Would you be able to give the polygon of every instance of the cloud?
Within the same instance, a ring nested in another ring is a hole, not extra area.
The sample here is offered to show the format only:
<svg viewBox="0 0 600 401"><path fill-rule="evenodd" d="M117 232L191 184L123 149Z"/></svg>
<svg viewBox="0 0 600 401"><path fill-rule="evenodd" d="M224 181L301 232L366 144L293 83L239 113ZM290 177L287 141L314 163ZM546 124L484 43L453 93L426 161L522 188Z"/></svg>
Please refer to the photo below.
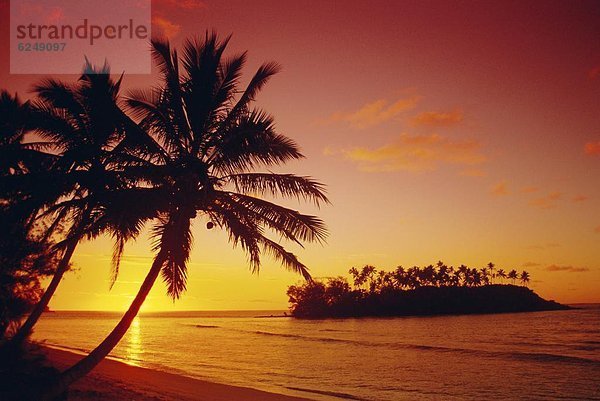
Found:
<svg viewBox="0 0 600 401"><path fill-rule="evenodd" d="M572 198L572 202L578 203L587 201L589 198L587 196L583 195L577 195Z"/></svg>
<svg viewBox="0 0 600 401"><path fill-rule="evenodd" d="M563 271L568 272L586 272L590 270L589 268L585 267L577 267L569 265L564 265L562 266L553 264L546 267L545 270L551 272Z"/></svg>
<svg viewBox="0 0 600 401"><path fill-rule="evenodd" d="M530 200L529 204L532 206L543 209L548 209L556 207L559 200L563 197L561 192L552 192L546 196Z"/></svg>
<svg viewBox="0 0 600 401"><path fill-rule="evenodd" d="M600 141L596 141L598 142L589 142L585 144L584 149L585 154L592 156L595 156L600 155Z"/></svg>
<svg viewBox="0 0 600 401"><path fill-rule="evenodd" d="M356 111L350 112L341 112L335 113L321 122L328 123L344 122L354 128L362 129L378 125L385 122L392 120L400 114L415 107L420 99L420 96L414 96L407 98L398 100L390 104L387 100L381 99L365 105Z"/></svg>
<svg viewBox="0 0 600 401"><path fill-rule="evenodd" d="M506 180L502 180L490 188L490 193L495 196L504 196L509 195L510 192L508 188L508 184Z"/></svg>
<svg viewBox="0 0 600 401"><path fill-rule="evenodd" d="M464 113L460 110L454 110L456 111L442 112L431 111L429 112L423 112L415 116L411 120L411 125L416 126L443 127L449 127L453 126L458 125L464 120Z"/></svg>
<svg viewBox="0 0 600 401"><path fill-rule="evenodd" d="M594 229L595 233L600 234L600 225L598 226Z"/></svg>
<svg viewBox="0 0 600 401"><path fill-rule="evenodd" d="M179 33L181 29L180 25L176 24L165 18L160 16L154 16L152 19L152 23L156 26L163 35L169 38L175 37Z"/></svg>
<svg viewBox="0 0 600 401"><path fill-rule="evenodd" d="M415 172L436 170L440 164L457 165L476 165L485 162L486 158L481 152L481 144L474 140L451 140L438 134L426 135L413 135L402 133L394 142L375 149L360 147L342 151L346 158L357 163L360 170L371 172L409 171Z"/></svg>
<svg viewBox="0 0 600 401"><path fill-rule="evenodd" d="M588 75L589 79L593 80L599 78L600 76L600 65L589 70Z"/></svg>
<svg viewBox="0 0 600 401"><path fill-rule="evenodd" d="M533 267L540 266L540 263L532 262L526 262L522 264L522 267Z"/></svg>

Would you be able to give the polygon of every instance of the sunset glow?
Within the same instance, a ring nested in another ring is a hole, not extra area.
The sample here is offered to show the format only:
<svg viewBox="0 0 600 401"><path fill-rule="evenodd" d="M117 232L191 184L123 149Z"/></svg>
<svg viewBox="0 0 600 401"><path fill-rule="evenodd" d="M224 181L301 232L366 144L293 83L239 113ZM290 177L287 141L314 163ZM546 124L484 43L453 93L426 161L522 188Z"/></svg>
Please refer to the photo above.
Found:
<svg viewBox="0 0 600 401"><path fill-rule="evenodd" d="M319 209L295 202L285 204L322 217L329 229L328 243L289 247L309 268L314 278L347 275L348 269L369 264L388 270L443 261L449 265L465 264L482 267L491 261L503 269L529 270L532 278L530 285L540 296L566 303L600 302L600 28L600 5L597 1L461 2L430 1L318 2L155 0L152 8L153 34L167 35L176 48L185 37L204 36L206 30L233 35L227 53L231 55L247 50L249 58L242 79L246 82L263 61L277 61L283 68L257 98L258 105L274 116L278 130L298 142L306 158L280 168L324 181L331 203ZM141 312L185 310L287 309L286 287L301 280L266 257L259 275L251 275L242 249L232 249L225 232L206 229L206 220L200 217L194 221L194 245L189 264L188 289L179 301L170 300L162 283L154 287ZM50 304L52 310L126 310L154 259L147 231L135 243L127 244L118 282L108 291L112 241L108 237L78 245L73 259L74 271L67 275ZM3 39L0 45L0 80L2 87L27 99L32 85L45 75L9 75L9 43ZM156 84L157 72L153 65L153 75L124 75L124 91ZM141 350L140 320L135 321L129 332L128 353L134 358ZM8 1L0 1L1 20L8 21ZM8 38L8 24L0 24L0 37ZM77 76L59 75L60 79L73 81Z"/></svg>

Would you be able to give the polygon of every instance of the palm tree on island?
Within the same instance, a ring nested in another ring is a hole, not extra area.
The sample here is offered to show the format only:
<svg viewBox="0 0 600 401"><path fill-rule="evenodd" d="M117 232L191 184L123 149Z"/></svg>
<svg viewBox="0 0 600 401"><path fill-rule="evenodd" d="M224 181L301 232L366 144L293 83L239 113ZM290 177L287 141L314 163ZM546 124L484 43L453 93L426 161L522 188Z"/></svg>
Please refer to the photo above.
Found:
<svg viewBox="0 0 600 401"><path fill-rule="evenodd" d="M292 316L303 318L350 317L373 316L399 316L445 314L497 313L568 309L568 307L552 301L544 300L531 290L525 287L529 281L529 272L523 271L519 276L515 269L509 273L509 278L519 279L524 286L489 284L489 274L482 269L472 268L462 265L457 270L440 262L436 266L428 265L423 268L416 266L406 270L400 266L393 271L378 270L373 266L367 265L360 269L354 267L348 270L353 280L352 286L345 277L333 277L323 281L314 281L288 287L288 294ZM504 274L503 270L499 268L498 273ZM453 270L453 275L445 273Z"/></svg>
<svg viewBox="0 0 600 401"><path fill-rule="evenodd" d="M496 277L496 273L494 272L495 268L495 264L491 262L490 262L487 264L487 268L490 273L490 283L494 284L494 278Z"/></svg>
<svg viewBox="0 0 600 401"><path fill-rule="evenodd" d="M501 278L503 283L503 280L507 277L506 273L504 269L498 269L496 275L496 276Z"/></svg>
<svg viewBox="0 0 600 401"><path fill-rule="evenodd" d="M266 253L278 260L287 268L310 280L309 269L279 243L267 237L266 232L272 232L293 243L324 241L327 233L324 223L317 217L304 214L263 199L262 195L310 201L318 206L328 202L323 185L308 177L255 171L303 158L296 143L275 131L273 118L263 111L250 108L257 94L270 78L280 70L276 63L264 63L238 98L239 77L246 60L246 52L226 59L222 57L230 38L221 41L213 34L207 34L203 41L186 40L181 58L167 41L152 40L152 52L162 77L162 87L153 90L132 92L127 104L135 118L141 119L140 125L160 146L158 153L148 152L144 157L154 165L145 168L159 191L170 194L166 199L156 199L155 209L160 213L153 229L155 258L145 279L131 305L115 328L91 353L65 372L46 394L44 399L51 399L65 390L69 385L89 372L109 353L125 334L160 273L173 299L179 298L186 289L187 263L192 245L191 222L199 215L207 220L206 227L210 229L216 226L227 231L233 246L239 245L247 253L252 271L257 272L261 263L261 254Z"/></svg>
<svg viewBox="0 0 600 401"><path fill-rule="evenodd" d="M522 271L519 277L521 283L525 286L527 286L530 280L530 276L528 272L526 271Z"/></svg>
<svg viewBox="0 0 600 401"><path fill-rule="evenodd" d="M518 278L518 274L516 270L514 269L513 269L507 274L507 278L511 280L512 280L513 286Z"/></svg>

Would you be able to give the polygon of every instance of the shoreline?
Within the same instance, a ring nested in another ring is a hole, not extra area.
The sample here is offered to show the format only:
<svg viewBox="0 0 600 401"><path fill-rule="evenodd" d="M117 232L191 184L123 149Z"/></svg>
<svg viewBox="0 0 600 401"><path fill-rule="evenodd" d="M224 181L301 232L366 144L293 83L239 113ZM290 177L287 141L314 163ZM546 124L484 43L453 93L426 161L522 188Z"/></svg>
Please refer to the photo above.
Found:
<svg viewBox="0 0 600 401"><path fill-rule="evenodd" d="M130 365L113 359L105 359L91 372L85 377L70 387L68 401L110 400L115 401L165 401L169 400L194 401L307 401L311 399L275 393L249 388L212 382L157 370ZM62 371L82 358L79 354L61 349L53 348L39 344L41 350L51 364Z"/></svg>

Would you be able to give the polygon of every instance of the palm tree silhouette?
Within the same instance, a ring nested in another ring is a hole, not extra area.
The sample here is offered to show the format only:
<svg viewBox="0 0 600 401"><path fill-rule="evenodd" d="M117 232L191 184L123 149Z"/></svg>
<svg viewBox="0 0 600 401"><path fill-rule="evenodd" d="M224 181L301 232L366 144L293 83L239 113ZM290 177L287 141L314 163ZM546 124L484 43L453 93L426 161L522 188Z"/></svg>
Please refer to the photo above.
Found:
<svg viewBox="0 0 600 401"><path fill-rule="evenodd" d="M246 53L226 59L222 56L230 39L218 41L216 34L207 34L203 41L187 40L184 44L181 60L167 41L152 40L153 56L161 72L162 86L158 90L133 92L127 103L135 116L161 146L160 152L146 154L148 160L160 160L151 168L145 168L160 183L157 187L170 194L167 205L157 204L160 216L154 227L154 242L155 259L138 293L127 311L112 332L91 353L65 372L45 397L59 394L71 383L86 374L108 354L125 334L157 278L161 272L171 298L178 298L186 288L187 264L192 244L191 222L199 213L211 223L227 231L231 242L246 251L252 271L259 271L261 253L269 253L289 269L310 279L309 269L279 243L267 238L266 233L271 232L295 243L323 241L327 233L324 223L319 218L277 205L260 197L264 195L311 201L318 206L328 201L321 184L307 177L254 171L261 168L276 166L303 157L294 141L275 131L272 117L262 111L249 108L258 92L279 69L276 63L266 63L260 67L245 90L237 98L240 74L246 59Z"/></svg>
<svg viewBox="0 0 600 401"><path fill-rule="evenodd" d="M0 176L4 177L25 174L30 172L41 171L49 167L49 166L55 158L54 156L40 151L39 148L42 144L33 142L24 143L24 139L25 135L29 129L28 122L30 107L29 102L23 103L16 94L13 96L3 89L0 93ZM8 199L8 194L4 191L1 193L2 199ZM2 187L5 191L8 187L4 185Z"/></svg>
<svg viewBox="0 0 600 401"><path fill-rule="evenodd" d="M496 273L494 273L495 268L495 264L491 262L490 261L487 265L487 269L489 270L490 276L490 280L489 280L493 285L494 281L495 276L496 278Z"/></svg>
<svg viewBox="0 0 600 401"><path fill-rule="evenodd" d="M527 286L530 280L530 276L528 272L523 270L519 277L520 281L523 285Z"/></svg>
<svg viewBox="0 0 600 401"><path fill-rule="evenodd" d="M28 310L40 296L39 279L51 275L55 264L56 253L52 248L51 238L41 235L40 226L35 224L35 218L38 211L25 192L20 190L12 184L29 174L45 171L57 157L38 150L40 143L24 142L28 128L27 124L30 110L29 103L23 103L17 95L13 96L2 89L0 96L0 219L2 226L0 237L0 344L18 328L21 317L27 314Z"/></svg>
<svg viewBox="0 0 600 401"><path fill-rule="evenodd" d="M466 266L464 265L460 265L456 271L457 278L458 277L462 279L462 285L466 287L467 286L469 285L469 274L471 270Z"/></svg>
<svg viewBox="0 0 600 401"><path fill-rule="evenodd" d="M485 267L479 269L480 278L480 282L481 282L486 285L490 283L490 275L489 270Z"/></svg>
<svg viewBox="0 0 600 401"><path fill-rule="evenodd" d="M27 337L50 301L66 271L77 245L86 236L92 239L108 229L116 239L113 281L114 281L125 241L137 235L141 227L140 221L124 214L124 190L131 186L122 170L129 163L139 164L139 160L124 151L136 143L126 133L126 127L132 128L117 104L121 79L115 82L110 78L108 64L96 70L88 61L82 75L76 83L71 85L51 79L44 80L33 89L39 98L32 104L30 115L31 127L35 133L47 140L45 147L50 147L59 155L49 170L29 175L25 181L24 187L39 208L47 204L43 216L54 216L54 221L50 226L50 232L61 222L71 222L67 237L59 244L64 251L51 281L41 298L13 338L13 342L18 343ZM129 215L140 211L139 206L126 211ZM150 210L148 218L154 216Z"/></svg>
<svg viewBox="0 0 600 401"><path fill-rule="evenodd" d="M507 278L511 280L512 280L513 285L514 285L517 278L518 278L518 274L516 270L513 269L507 274Z"/></svg>
<svg viewBox="0 0 600 401"><path fill-rule="evenodd" d="M501 278L502 280L506 278L507 276L505 271L503 270L505 269L498 269L496 275L496 276Z"/></svg>

